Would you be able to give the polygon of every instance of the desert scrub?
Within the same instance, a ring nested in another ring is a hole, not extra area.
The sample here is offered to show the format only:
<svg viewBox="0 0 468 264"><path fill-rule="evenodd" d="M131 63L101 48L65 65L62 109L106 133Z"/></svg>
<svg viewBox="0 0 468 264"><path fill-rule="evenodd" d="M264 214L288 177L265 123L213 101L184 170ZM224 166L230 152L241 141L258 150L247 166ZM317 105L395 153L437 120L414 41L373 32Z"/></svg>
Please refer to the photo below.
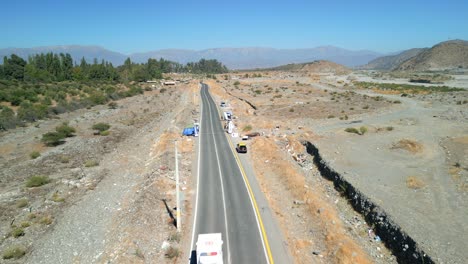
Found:
<svg viewBox="0 0 468 264"><path fill-rule="evenodd" d="M330 119L335 118L335 116L333 115L328 115L327 118Z"/></svg>
<svg viewBox="0 0 468 264"><path fill-rule="evenodd" d="M99 162L98 162L94 160L86 160L84 164L85 167L94 167L99 165Z"/></svg>
<svg viewBox="0 0 468 264"><path fill-rule="evenodd" d="M61 163L69 163L70 159L68 156L60 156L59 160L60 160Z"/></svg>
<svg viewBox="0 0 468 264"><path fill-rule="evenodd" d="M408 176L406 180L406 185L408 188L416 190L425 187L425 183L422 180L415 176Z"/></svg>
<svg viewBox="0 0 468 264"><path fill-rule="evenodd" d="M52 201L57 202L64 202L65 200L65 198L61 197L58 192L55 192L52 196Z"/></svg>
<svg viewBox="0 0 468 264"><path fill-rule="evenodd" d="M173 233L169 236L168 240L174 242L180 242L181 237L180 233Z"/></svg>
<svg viewBox="0 0 468 264"><path fill-rule="evenodd" d="M21 236L24 236L25 234L24 229L19 227L17 227L13 229L10 233L11 236L15 238L17 238Z"/></svg>
<svg viewBox="0 0 468 264"><path fill-rule="evenodd" d="M33 176L29 178L26 183L26 187L38 187L49 183L50 181L50 179L46 176Z"/></svg>
<svg viewBox="0 0 468 264"><path fill-rule="evenodd" d="M167 248L165 254L166 258L173 259L173 258L177 258L180 254L180 250L177 248L173 246L171 246Z"/></svg>
<svg viewBox="0 0 468 264"><path fill-rule="evenodd" d="M105 123L96 123L98 124L94 124L92 127L93 130L97 130L100 133L104 131L105 131L109 130L111 126L109 124Z"/></svg>
<svg viewBox="0 0 468 264"><path fill-rule="evenodd" d="M65 137L72 137L76 131L76 129L72 127L69 126L67 122L65 122L61 125L56 127L56 132L61 134Z"/></svg>
<svg viewBox="0 0 468 264"><path fill-rule="evenodd" d="M23 221L22 223L21 221L20 227L22 228L26 228L30 226L31 224L31 223L27 221Z"/></svg>
<svg viewBox="0 0 468 264"><path fill-rule="evenodd" d="M368 130L367 127L363 126L362 127L361 126L359 130L360 134L360 135L364 135Z"/></svg>
<svg viewBox="0 0 468 264"><path fill-rule="evenodd" d="M41 155L38 151L34 151L30 153L30 157L31 159L35 159L39 157Z"/></svg>
<svg viewBox="0 0 468 264"><path fill-rule="evenodd" d="M17 246L12 246L8 248L4 251L2 255L3 259L18 259L22 257L26 254L26 251L24 247L16 245Z"/></svg>
<svg viewBox="0 0 468 264"><path fill-rule="evenodd" d="M45 216L41 218L39 222L40 223L44 225L48 225L52 224L53 220L51 216Z"/></svg>
<svg viewBox="0 0 468 264"><path fill-rule="evenodd" d="M245 127L244 125L243 131L246 132L251 131L252 130L252 126L250 125L246 125Z"/></svg>
<svg viewBox="0 0 468 264"><path fill-rule="evenodd" d="M358 129L354 128L347 128L346 127L345 132L358 134L359 135L360 134Z"/></svg>
<svg viewBox="0 0 468 264"><path fill-rule="evenodd" d="M20 199L16 202L16 207L19 208L23 208L27 206L29 204L28 199L24 198Z"/></svg>
<svg viewBox="0 0 468 264"><path fill-rule="evenodd" d="M110 132L109 130L104 130L106 131L101 131L100 130L99 135L103 136L107 136L111 133Z"/></svg>
<svg viewBox="0 0 468 264"><path fill-rule="evenodd" d="M47 146L56 146L61 144L65 142L62 140L66 137L65 135L57 132L49 132L44 134L43 133L41 141Z"/></svg>

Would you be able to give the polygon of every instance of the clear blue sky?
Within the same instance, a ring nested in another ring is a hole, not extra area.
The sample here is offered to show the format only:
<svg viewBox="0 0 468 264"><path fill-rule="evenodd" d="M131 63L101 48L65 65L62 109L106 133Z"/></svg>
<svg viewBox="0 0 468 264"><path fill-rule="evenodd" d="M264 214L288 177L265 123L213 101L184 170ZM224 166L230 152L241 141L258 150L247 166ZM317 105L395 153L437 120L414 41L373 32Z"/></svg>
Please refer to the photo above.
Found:
<svg viewBox="0 0 468 264"><path fill-rule="evenodd" d="M173 0L134 0L130 1L110 0L1 0L0 7L2 18L1 27L0 48L13 47L27 47L76 44L83 45L97 45L126 54L167 48L200 49L220 47L250 47L255 46L279 48L306 48L324 45L332 45L353 50L366 49L382 52L391 52L416 47L426 47L450 39L461 39L468 40L468 0L424 0L395 0L391 1L369 0L346 1L330 0L317 1L309 0L285 0L281 1L245 0L230 1L216 0L203 1Z"/></svg>

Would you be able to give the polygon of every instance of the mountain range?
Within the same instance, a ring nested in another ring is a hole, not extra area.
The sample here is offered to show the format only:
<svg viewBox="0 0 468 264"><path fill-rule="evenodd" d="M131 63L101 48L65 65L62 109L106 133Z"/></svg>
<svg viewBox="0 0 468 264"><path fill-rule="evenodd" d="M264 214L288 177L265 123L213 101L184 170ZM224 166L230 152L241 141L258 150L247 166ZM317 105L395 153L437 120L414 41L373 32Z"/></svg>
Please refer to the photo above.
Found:
<svg viewBox="0 0 468 264"><path fill-rule="evenodd" d="M216 59L224 64L230 69L247 69L272 67L292 63L299 63L308 62L316 60L327 60L351 67L364 64L382 55L381 53L365 50L354 51L331 46L323 46L314 48L302 49L279 49L260 47L232 48L216 48L201 50L167 49L153 51L126 55L97 46L64 45L66 46L49 46L29 48L8 48L0 49L0 56L8 56L15 54L25 59L34 54L51 52L56 53L69 53L77 64L83 57L90 63L95 57L99 62L103 59L110 62L115 66L122 65L126 58L130 58L134 62L140 63L145 62L150 58L158 59L162 58L184 64L188 62L194 62L203 58L208 59Z"/></svg>
<svg viewBox="0 0 468 264"><path fill-rule="evenodd" d="M386 70L399 71L432 71L447 70L459 68L464 69L468 69L468 41L460 40L451 40L439 43L430 48L418 48L410 49L394 55L379 57L362 66L358 68L362 69Z"/></svg>
<svg viewBox="0 0 468 264"><path fill-rule="evenodd" d="M28 48L8 48L0 49L0 56L9 56L15 54L25 59L34 54L51 52L56 53L69 53L77 64L84 57L90 64L96 58L99 62L103 60L110 61L114 66L122 65L126 58L130 58L133 62L142 63L151 58L157 59L162 58L184 64L198 61L203 58L208 59L215 59L221 62L230 69L244 69L267 68L290 64L297 64L320 60L325 60L351 67L362 69L419 71L430 70L439 70L459 68L468 69L468 41L460 40L452 40L439 43L430 48L415 48L388 55L366 50L353 51L332 46L325 46L303 49L279 49L263 47L228 48L216 48L201 50L173 49L165 49L126 55L97 46L83 46L77 45L51 46Z"/></svg>

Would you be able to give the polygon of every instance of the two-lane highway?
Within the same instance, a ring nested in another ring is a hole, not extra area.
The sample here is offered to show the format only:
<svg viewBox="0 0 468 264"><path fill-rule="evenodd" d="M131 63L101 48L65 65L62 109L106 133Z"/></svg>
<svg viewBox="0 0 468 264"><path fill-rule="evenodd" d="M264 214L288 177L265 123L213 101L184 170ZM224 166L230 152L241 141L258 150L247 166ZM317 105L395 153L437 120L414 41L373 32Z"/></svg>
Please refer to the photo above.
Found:
<svg viewBox="0 0 468 264"><path fill-rule="evenodd" d="M220 122L220 117L215 103L209 94L207 84L202 84L201 94L202 102L202 108L198 160L197 190L193 230L191 246L192 250L196 249L196 242L198 234L211 233L222 233L224 263L270 263L271 257L265 235L261 230L261 221L255 213L254 202L249 194L246 183L240 170Z"/></svg>

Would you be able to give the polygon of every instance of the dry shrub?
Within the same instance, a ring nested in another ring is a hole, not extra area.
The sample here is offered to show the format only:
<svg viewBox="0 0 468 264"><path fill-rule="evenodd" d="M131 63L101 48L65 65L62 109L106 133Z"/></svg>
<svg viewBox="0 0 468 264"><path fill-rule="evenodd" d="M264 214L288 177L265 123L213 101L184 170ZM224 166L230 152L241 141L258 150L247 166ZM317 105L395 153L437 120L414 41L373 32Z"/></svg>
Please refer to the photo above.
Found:
<svg viewBox="0 0 468 264"><path fill-rule="evenodd" d="M407 176L406 183L407 187L411 189L420 189L426 186L426 185L422 180L415 176L409 176L408 178Z"/></svg>
<svg viewBox="0 0 468 264"><path fill-rule="evenodd" d="M401 139L401 140L393 144L392 149L402 149L408 151L412 153L417 153L422 152L423 148L422 144L419 143L415 141L408 139Z"/></svg>
<svg viewBox="0 0 468 264"><path fill-rule="evenodd" d="M276 144L271 139L261 138L256 138L252 145L253 149L262 150L262 153L254 153L261 160L269 160L269 164L274 164L274 172L281 172L280 178L283 184L294 197L296 199L306 201L306 206L308 206L310 214L318 219L326 234L326 246L331 257L335 257L338 263L371 263L368 256L362 248L346 234L346 230L336 210L323 198L315 191L309 188L304 187L306 183L304 175L300 174L289 162L283 159ZM300 143L290 138L290 144L296 152L300 150ZM302 243L298 238L294 244L298 247L302 246ZM268 184L268 180L261 184ZM295 258L302 258L299 254Z"/></svg>

